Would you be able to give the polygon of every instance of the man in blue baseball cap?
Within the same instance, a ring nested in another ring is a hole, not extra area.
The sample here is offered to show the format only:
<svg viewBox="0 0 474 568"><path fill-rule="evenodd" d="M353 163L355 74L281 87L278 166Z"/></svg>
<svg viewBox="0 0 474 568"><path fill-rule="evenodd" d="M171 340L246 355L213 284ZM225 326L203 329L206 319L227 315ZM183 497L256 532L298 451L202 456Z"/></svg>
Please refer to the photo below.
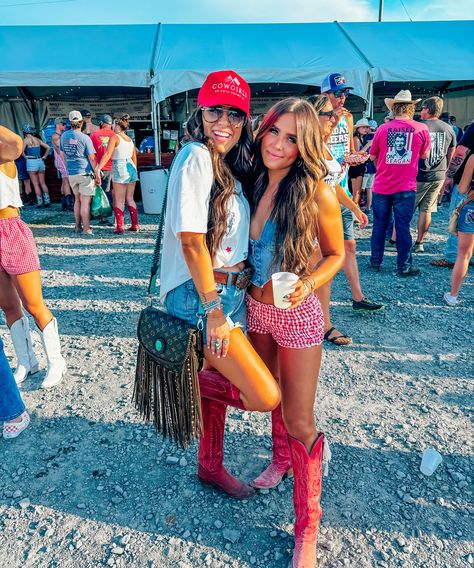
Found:
<svg viewBox="0 0 474 568"><path fill-rule="evenodd" d="M344 76L340 73L331 73L324 78L321 84L321 94L327 97L333 108L333 115L336 119L328 144L331 154L340 163L342 176L338 183L352 200L348 182L349 155L354 154L355 150L353 140L353 117L349 110L343 107L346 99L352 88L348 85ZM343 267L351 289L353 310L357 313L379 311L383 309L383 304L374 302L364 296L361 285L356 253L355 226L355 219L351 210L341 205L341 210L344 234L345 256ZM332 325L330 314L330 307L331 281L320 287L317 294L322 306L324 318L324 340L339 346L344 346L352 343L352 338L340 331L337 327Z"/></svg>

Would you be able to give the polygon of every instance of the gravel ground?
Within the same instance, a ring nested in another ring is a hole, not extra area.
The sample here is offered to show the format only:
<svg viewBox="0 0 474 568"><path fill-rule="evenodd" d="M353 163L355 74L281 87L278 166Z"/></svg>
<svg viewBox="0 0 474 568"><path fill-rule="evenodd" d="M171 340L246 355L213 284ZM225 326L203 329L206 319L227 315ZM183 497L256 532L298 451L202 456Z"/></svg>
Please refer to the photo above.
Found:
<svg viewBox="0 0 474 568"><path fill-rule="evenodd" d="M92 238L72 234L72 217L55 206L47 210L27 209L24 216L36 236L43 269L43 290L48 304L58 319L68 370L62 385L50 391L39 390L44 370L24 382L21 389L32 418L31 426L15 441L0 440L0 564L1 568L126 566L143 567L287 567L292 541L292 482L287 480L276 490L263 492L251 500L239 503L199 484L196 475L196 447L183 451L157 437L150 426L141 423L130 403L136 346L135 327L144 298L157 218L141 215L142 233L115 237L109 228L97 228ZM457 308L446 307L441 296L449 285L449 270L431 267L428 262L442 252L448 211L444 208L436 215L425 253L416 257L423 275L402 281L395 276L395 252L387 253L382 274L368 273L369 230L359 231L359 262L365 294L386 304L385 312L370 316L353 316L345 276L337 276L333 296L333 322L355 339L349 348L326 348L316 406L319 428L327 433L333 453L329 476L325 480L322 501L324 509L318 549L319 566L448 568L474 565L472 383L472 336L474 317L472 271L461 292L464 302ZM270 453L269 416L229 410L226 444L228 468L248 481L261 471ZM419 473L420 455L426 447L435 447L443 456L443 462L431 479ZM0 320L0 329L9 357L14 353L4 320ZM43 370L45 362L37 333L32 334Z"/></svg>

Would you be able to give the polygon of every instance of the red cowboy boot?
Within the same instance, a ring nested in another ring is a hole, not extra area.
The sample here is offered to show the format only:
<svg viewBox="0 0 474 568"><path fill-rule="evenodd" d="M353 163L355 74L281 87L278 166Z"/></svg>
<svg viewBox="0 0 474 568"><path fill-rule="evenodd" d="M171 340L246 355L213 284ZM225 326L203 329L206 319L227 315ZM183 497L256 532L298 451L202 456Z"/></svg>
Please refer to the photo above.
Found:
<svg viewBox="0 0 474 568"><path fill-rule="evenodd" d="M320 503L322 484L322 471L324 444L324 434L320 433L314 443L309 456L304 444L289 434L288 439L294 474L294 486L293 497L295 512L295 523L294 527L295 541L291 568L316 568L316 546L319 526L322 510Z"/></svg>
<svg viewBox="0 0 474 568"><path fill-rule="evenodd" d="M227 405L231 405L242 409L244 408L237 389L218 372L209 370L199 372L199 377L201 393L202 413L203 433L200 439L198 455L198 477L202 483L215 487L238 499L249 499L255 492L253 488L233 477L223 465L224 451L224 436Z"/></svg>
<svg viewBox="0 0 474 568"><path fill-rule="evenodd" d="M114 214L116 223L116 227L114 231L114 234L123 234L124 232L124 211L117 207L115 207L114 210Z"/></svg>
<svg viewBox="0 0 474 568"><path fill-rule="evenodd" d="M285 476L292 476L293 472L291 468L291 457L288 442L288 434L283 420L281 406L280 404L276 409L272 411L272 460L270 464L250 485L258 489L267 489L277 487Z"/></svg>
<svg viewBox="0 0 474 568"><path fill-rule="evenodd" d="M133 207L129 205L128 208L130 215L131 221L131 225L129 229L128 230L130 231L137 232L139 231L138 218L138 213L137 208Z"/></svg>

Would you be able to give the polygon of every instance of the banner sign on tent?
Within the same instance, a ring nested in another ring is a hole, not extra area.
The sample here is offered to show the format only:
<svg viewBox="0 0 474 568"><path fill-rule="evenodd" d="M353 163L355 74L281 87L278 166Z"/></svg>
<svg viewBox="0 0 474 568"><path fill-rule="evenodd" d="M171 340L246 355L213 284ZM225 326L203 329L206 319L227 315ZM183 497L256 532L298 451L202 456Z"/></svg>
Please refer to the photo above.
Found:
<svg viewBox="0 0 474 568"><path fill-rule="evenodd" d="M77 110L86 109L90 111L93 118L97 118L103 114L109 114L115 118L126 113L130 115L132 121L149 121L151 113L150 102L149 98L145 99L101 99L93 98L95 99L54 100L48 101L49 111L49 115L54 118L59 117L67 117L70 111L74 109Z"/></svg>

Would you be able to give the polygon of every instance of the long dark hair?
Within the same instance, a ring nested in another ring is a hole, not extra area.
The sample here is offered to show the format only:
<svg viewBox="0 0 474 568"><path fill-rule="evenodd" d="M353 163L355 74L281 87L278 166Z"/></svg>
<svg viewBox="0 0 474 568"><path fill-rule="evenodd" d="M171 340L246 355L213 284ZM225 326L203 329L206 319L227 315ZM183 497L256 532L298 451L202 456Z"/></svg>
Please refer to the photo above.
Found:
<svg viewBox="0 0 474 568"><path fill-rule="evenodd" d="M296 124L296 142L299 152L299 156L292 165L290 171L281 181L275 195L271 219L276 223L276 250L274 262L278 259L281 250L282 258L281 270L295 272L302 276L308 276L312 271L310 261L317 245L318 225L318 209L315 197L319 181L327 175L327 167L324 159L323 144L320 133L318 118L312 105L305 100L290 97L275 104L267 113L260 127L255 141L256 145L253 173L253 185L252 206L255 210L269 183L268 172L263 162L261 150L262 140L280 116L289 113L295 114Z"/></svg>
<svg viewBox="0 0 474 568"><path fill-rule="evenodd" d="M246 118L241 128L242 132L238 143L224 156L217 152L212 141L204 133L201 107L198 107L191 115L186 124L186 128L189 140L201 142L207 146L211 155L214 179L209 202L208 228L206 242L212 258L215 254L227 230L228 201L233 196L235 184L234 177L245 186L248 181L248 176L250 171L253 141L250 121Z"/></svg>

